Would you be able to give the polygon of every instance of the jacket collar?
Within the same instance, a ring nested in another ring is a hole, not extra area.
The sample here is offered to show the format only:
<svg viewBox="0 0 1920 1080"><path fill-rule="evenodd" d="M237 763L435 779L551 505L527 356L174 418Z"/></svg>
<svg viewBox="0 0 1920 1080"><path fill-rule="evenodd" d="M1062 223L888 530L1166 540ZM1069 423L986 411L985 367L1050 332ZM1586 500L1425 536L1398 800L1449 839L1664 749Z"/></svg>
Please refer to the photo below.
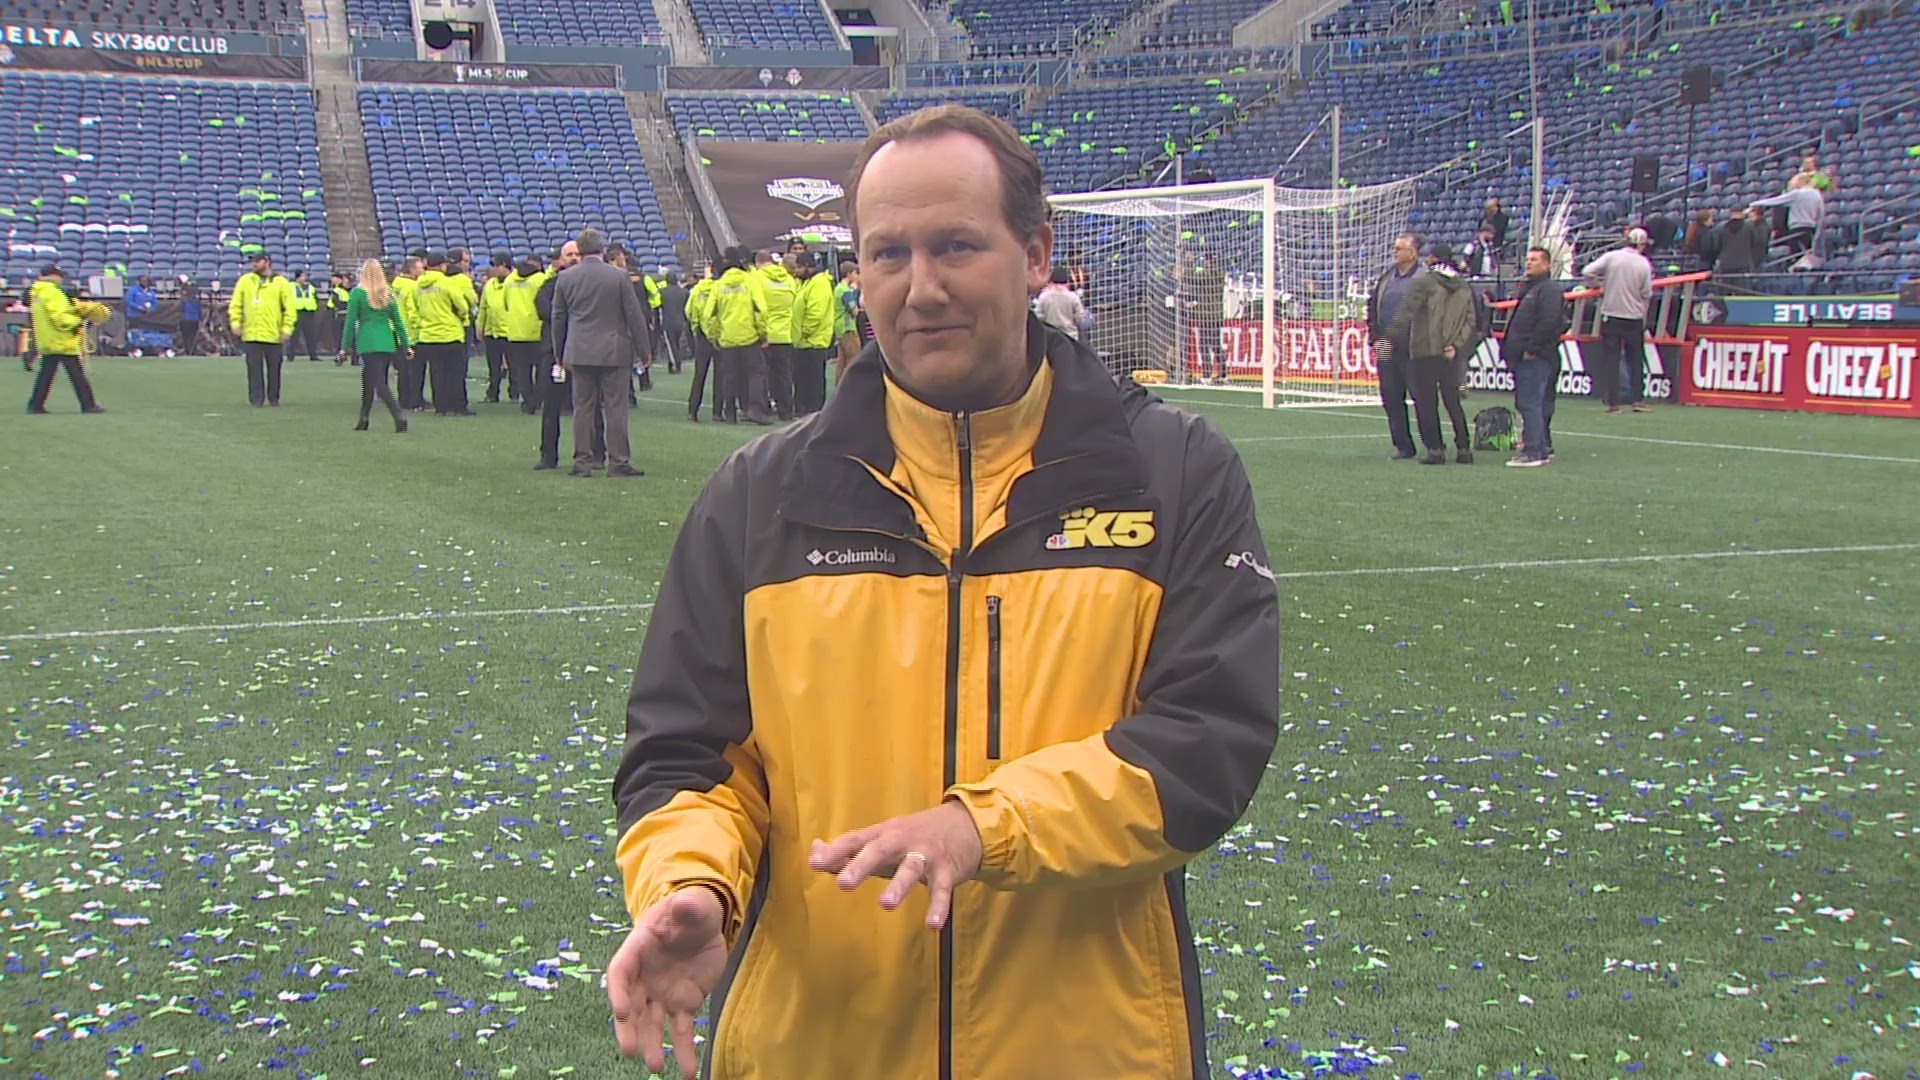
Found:
<svg viewBox="0 0 1920 1080"><path fill-rule="evenodd" d="M1030 315L1026 335L1028 365L1036 371L1043 357L1051 367L1052 384L1031 450L1033 468L1016 480L1009 496L1008 525L1099 498L1144 490L1148 470L1131 434L1131 420L1148 398L1137 389L1122 389L1091 350ZM806 524L917 537L921 534L910 505L873 477L891 474L898 456L889 433L885 361L876 342L869 343L848 368L833 398L813 422L782 483L779 516Z"/></svg>

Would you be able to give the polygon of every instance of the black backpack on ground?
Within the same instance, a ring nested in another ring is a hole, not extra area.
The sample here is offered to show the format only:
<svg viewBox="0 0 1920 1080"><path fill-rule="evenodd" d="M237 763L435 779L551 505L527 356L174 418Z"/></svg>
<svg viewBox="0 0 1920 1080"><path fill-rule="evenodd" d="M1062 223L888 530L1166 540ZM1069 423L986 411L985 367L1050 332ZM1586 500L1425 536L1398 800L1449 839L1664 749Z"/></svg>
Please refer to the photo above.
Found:
<svg viewBox="0 0 1920 1080"><path fill-rule="evenodd" d="M1474 449L1485 451L1505 451L1513 449L1516 443L1513 411L1503 406L1494 406L1478 411L1474 417Z"/></svg>

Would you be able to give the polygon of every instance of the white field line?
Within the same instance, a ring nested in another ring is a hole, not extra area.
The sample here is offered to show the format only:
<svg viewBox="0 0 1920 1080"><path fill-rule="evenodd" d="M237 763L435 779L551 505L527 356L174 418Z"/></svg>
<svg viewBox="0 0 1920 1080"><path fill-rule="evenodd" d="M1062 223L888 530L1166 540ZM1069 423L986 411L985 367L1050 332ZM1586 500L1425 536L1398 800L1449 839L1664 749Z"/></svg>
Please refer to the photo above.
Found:
<svg viewBox="0 0 1920 1080"><path fill-rule="evenodd" d="M1390 576L1722 560L1920 551L1920 541L1882 544L1695 552L1604 557L1525 560L1403 567L1378 567L1275 572L1275 581L1370 576ZM331 626L352 626L407 622L452 621L530 616L560 616L604 612L648 611L653 603L625 603L533 608L403 613L387 615L71 631L0 635L0 642L78 640L136 636L165 637L193 633L218 633Z"/></svg>
<svg viewBox="0 0 1920 1080"><path fill-rule="evenodd" d="M350 626L433 621L463 621L530 616L560 616L604 612L647 611L655 606L649 602L582 605L551 607L400 613L383 615L327 617L306 619L207 624L26 633L0 635L0 642L76 640L140 636L162 637L195 633L212 633L336 626Z"/></svg>
<svg viewBox="0 0 1920 1080"><path fill-rule="evenodd" d="M1920 458L1740 444L1734 444L1562 429L1554 434L1575 437L1702 449L1848 460L1920 465ZM1263 406L1204 398L1179 398L1167 397L1168 401L1178 404L1205 407L1223 407L1264 410ZM1383 419L1375 415L1319 409L1300 413L1306 415L1328 416L1367 422ZM1244 438L1232 440L1237 443L1277 440L1265 438Z"/></svg>
<svg viewBox="0 0 1920 1080"><path fill-rule="evenodd" d="M1359 568L1281 572L1274 574L1275 579L1315 579L1344 577L1414 575L1594 566L1604 566L1755 558L1808 557L1824 555L1908 551L1920 550L1920 542L1769 549L1754 549L1601 557L1504 561L1473 564Z"/></svg>

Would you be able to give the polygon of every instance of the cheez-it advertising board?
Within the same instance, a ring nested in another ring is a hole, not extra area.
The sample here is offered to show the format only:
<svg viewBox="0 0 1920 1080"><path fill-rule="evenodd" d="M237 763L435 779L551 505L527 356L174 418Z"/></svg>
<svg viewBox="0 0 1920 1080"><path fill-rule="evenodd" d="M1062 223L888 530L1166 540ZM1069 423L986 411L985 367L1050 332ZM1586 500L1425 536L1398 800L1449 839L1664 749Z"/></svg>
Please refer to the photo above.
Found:
<svg viewBox="0 0 1920 1080"><path fill-rule="evenodd" d="M1729 407L1797 410L1920 418L1920 398L1916 398L1915 369L1920 353L1920 330L1889 328L1780 328L1720 328L1700 331L1690 345L1682 371L1680 398L1683 403Z"/></svg>

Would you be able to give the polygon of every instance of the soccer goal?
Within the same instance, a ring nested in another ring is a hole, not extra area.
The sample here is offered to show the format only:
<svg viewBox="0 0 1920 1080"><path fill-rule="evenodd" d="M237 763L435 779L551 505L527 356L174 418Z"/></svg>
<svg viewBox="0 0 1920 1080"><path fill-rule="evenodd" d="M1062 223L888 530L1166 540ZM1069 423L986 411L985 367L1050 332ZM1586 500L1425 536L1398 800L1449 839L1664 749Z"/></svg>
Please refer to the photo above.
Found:
<svg viewBox="0 0 1920 1080"><path fill-rule="evenodd" d="M1413 181L1332 190L1284 188L1266 179L1052 195L1056 263L1067 266L1095 322L1085 337L1114 370L1142 381L1178 386L1259 390L1266 407L1352 404L1373 399L1378 385L1365 328L1365 298L1373 281L1389 262L1393 239L1406 229L1415 189Z"/></svg>

